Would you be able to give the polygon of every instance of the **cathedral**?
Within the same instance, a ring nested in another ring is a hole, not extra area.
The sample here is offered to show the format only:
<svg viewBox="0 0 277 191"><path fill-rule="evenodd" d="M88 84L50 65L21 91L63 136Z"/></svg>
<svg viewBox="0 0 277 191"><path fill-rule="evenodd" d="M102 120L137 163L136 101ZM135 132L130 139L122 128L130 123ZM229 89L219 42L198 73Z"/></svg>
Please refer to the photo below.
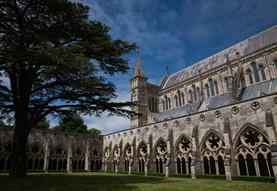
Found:
<svg viewBox="0 0 277 191"><path fill-rule="evenodd" d="M144 73L141 58L137 57L133 76L130 80L131 90L131 101L136 103L133 109L138 115L131 116L131 128L101 136L97 136L38 130L33 130L29 136L28 147L28 170L38 169L47 172L53 170L62 170L70 172L76 170L125 172L130 174L134 172L149 173L160 173L167 177L174 174L181 174L194 178L201 174L212 174L225 176L225 180L232 180L232 176L263 176L274 177L277 183L277 27L276 25L264 31L173 74L166 72L159 85L149 83L147 77ZM0 170L7 170L9 163L9 155L12 136L12 130L7 128L0 128Z"/></svg>

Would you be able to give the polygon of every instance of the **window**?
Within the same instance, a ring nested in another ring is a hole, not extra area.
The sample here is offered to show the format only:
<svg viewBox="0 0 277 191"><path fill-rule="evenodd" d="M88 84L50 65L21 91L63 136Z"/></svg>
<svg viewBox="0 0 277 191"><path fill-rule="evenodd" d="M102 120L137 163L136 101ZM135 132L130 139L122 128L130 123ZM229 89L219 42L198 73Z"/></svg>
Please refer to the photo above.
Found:
<svg viewBox="0 0 277 191"><path fill-rule="evenodd" d="M167 96L163 97L165 98L165 110L168 110L168 100Z"/></svg>
<svg viewBox="0 0 277 191"><path fill-rule="evenodd" d="M261 76L261 78L264 82L266 80L265 69L264 65L259 65L259 69Z"/></svg>
<svg viewBox="0 0 277 191"><path fill-rule="evenodd" d="M214 88L213 80L211 79L209 79L210 88L211 92L211 96L214 96L215 95Z"/></svg>
<svg viewBox="0 0 277 191"><path fill-rule="evenodd" d="M168 109L171 109L171 101L169 97L168 100Z"/></svg>
<svg viewBox="0 0 277 191"><path fill-rule="evenodd" d="M165 110L165 102L166 101L162 100L162 106L164 112Z"/></svg>
<svg viewBox="0 0 277 191"><path fill-rule="evenodd" d="M176 94L175 96L175 102L177 108L178 106L178 98Z"/></svg>
<svg viewBox="0 0 277 191"><path fill-rule="evenodd" d="M179 104L177 105L181 106L182 105L181 100L181 94L179 90L178 93L178 98Z"/></svg>
<svg viewBox="0 0 277 191"><path fill-rule="evenodd" d="M255 80L255 82L260 82L260 78L259 73L257 68L257 64L254 62L252 62L251 65L253 72Z"/></svg>
<svg viewBox="0 0 277 191"><path fill-rule="evenodd" d="M189 90L189 102L192 102L193 100L192 90Z"/></svg>
<svg viewBox="0 0 277 191"><path fill-rule="evenodd" d="M216 80L214 83L215 91L216 95L220 94L219 93L218 84Z"/></svg>
<svg viewBox="0 0 277 191"><path fill-rule="evenodd" d="M182 104L185 105L185 98L184 93L181 93L182 100Z"/></svg>
<svg viewBox="0 0 277 191"><path fill-rule="evenodd" d="M228 91L228 77L224 77L225 87L226 87L226 91Z"/></svg>
<svg viewBox="0 0 277 191"><path fill-rule="evenodd" d="M193 98L195 102L197 99L197 94L195 85L192 85L193 93Z"/></svg>
<svg viewBox="0 0 277 191"><path fill-rule="evenodd" d="M275 66L276 72L277 70L277 60L274 60L273 62Z"/></svg>
<svg viewBox="0 0 277 191"><path fill-rule="evenodd" d="M252 73L250 69L249 68L246 72L248 77L249 83L249 84L253 84L253 80Z"/></svg>
<svg viewBox="0 0 277 191"><path fill-rule="evenodd" d="M210 93L208 84L205 84L206 94L207 97L210 97Z"/></svg>

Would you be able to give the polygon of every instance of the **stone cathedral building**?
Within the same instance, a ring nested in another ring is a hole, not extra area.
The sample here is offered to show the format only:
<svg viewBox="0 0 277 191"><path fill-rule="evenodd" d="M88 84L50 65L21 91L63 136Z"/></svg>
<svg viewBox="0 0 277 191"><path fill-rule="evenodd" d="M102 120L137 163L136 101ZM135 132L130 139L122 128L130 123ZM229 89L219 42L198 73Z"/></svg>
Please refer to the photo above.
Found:
<svg viewBox="0 0 277 191"><path fill-rule="evenodd" d="M144 74L140 57L137 57L134 74L130 81L131 85L131 101L138 103L134 109L139 115L131 116L131 128L121 131L102 136L92 136L76 134L68 134L49 131L32 131L29 137L28 162L28 169L55 170L98 170L119 172L124 171L130 173L135 172L150 173L162 173L166 176L173 174L187 174L194 178L199 174L212 174L225 175L226 180L231 180L233 176L273 176L277 180L277 25L262 32L173 74L166 72L159 85L150 84ZM4 128L0 132L0 170L6 169L8 165L12 130Z"/></svg>

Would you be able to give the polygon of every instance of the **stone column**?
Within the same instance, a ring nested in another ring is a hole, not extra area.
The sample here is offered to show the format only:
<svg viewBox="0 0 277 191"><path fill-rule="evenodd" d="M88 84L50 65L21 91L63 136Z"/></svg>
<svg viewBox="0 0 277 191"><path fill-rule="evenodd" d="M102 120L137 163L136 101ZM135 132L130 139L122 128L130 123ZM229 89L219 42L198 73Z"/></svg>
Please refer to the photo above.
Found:
<svg viewBox="0 0 277 191"><path fill-rule="evenodd" d="M117 159L115 162L115 173L118 173L118 165L119 161Z"/></svg>
<svg viewBox="0 0 277 191"><path fill-rule="evenodd" d="M196 179L196 153L197 155L196 146L196 138L198 135L198 128L196 125L193 129L192 138L192 153L191 168L191 177L192 179Z"/></svg>
<svg viewBox="0 0 277 191"><path fill-rule="evenodd" d="M67 172L70 173L72 172L72 145L70 139L68 145L68 149L67 164Z"/></svg>
<svg viewBox="0 0 277 191"><path fill-rule="evenodd" d="M45 144L45 150L44 163L44 167L43 170L44 168L44 172L48 173L48 169L49 157L49 145L47 141Z"/></svg>
<svg viewBox="0 0 277 191"><path fill-rule="evenodd" d="M145 158L145 162L144 167L145 176L148 176L148 169L149 159Z"/></svg>
<svg viewBox="0 0 277 191"><path fill-rule="evenodd" d="M231 156L230 143L230 139L231 141L230 136L231 131L230 128L230 123L229 118L225 118L224 121L224 138L226 153L224 161L224 165L225 173L226 180L232 180L230 164L231 160Z"/></svg>
<svg viewBox="0 0 277 191"><path fill-rule="evenodd" d="M131 175L132 165L133 161L130 157L129 161L128 172L129 175Z"/></svg>
<svg viewBox="0 0 277 191"><path fill-rule="evenodd" d="M86 142L86 146L85 150L86 148L85 155L85 171L89 171L89 163L90 165L89 158L89 144L87 140Z"/></svg>

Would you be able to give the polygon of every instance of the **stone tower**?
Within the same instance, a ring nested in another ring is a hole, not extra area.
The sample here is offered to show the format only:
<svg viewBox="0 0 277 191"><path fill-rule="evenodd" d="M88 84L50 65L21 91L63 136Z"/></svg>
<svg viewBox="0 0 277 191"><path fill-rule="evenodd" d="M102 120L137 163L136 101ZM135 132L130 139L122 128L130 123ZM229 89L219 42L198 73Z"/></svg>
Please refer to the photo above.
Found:
<svg viewBox="0 0 277 191"><path fill-rule="evenodd" d="M131 83L131 101L135 102L136 104L132 110L139 114L131 117L131 128L136 128L134 127L142 126L147 124L148 109L147 102L147 79L144 75L143 70L141 63L141 59L139 54L138 53L136 60L134 74L132 78L130 79Z"/></svg>

